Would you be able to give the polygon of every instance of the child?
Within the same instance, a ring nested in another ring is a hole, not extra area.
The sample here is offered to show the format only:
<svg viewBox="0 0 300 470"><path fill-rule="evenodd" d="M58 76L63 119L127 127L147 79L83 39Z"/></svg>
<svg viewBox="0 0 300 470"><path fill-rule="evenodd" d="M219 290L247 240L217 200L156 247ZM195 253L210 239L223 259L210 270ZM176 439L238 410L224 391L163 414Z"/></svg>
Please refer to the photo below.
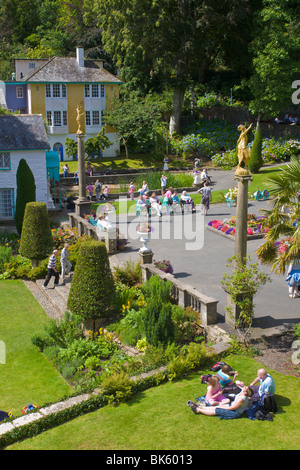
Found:
<svg viewBox="0 0 300 470"><path fill-rule="evenodd" d="M94 190L94 186L90 184L86 187L86 188L88 192L90 200L92 200L92 198Z"/></svg>
<svg viewBox="0 0 300 470"><path fill-rule="evenodd" d="M217 377L213 376L214 377L210 377L208 384L207 391L205 399L206 404L213 406L217 406L221 403L223 404L230 403L230 399L227 399L222 393L222 388L219 381Z"/></svg>
<svg viewBox="0 0 300 470"><path fill-rule="evenodd" d="M134 200L134 197L135 187L132 181L129 186L129 192L130 200Z"/></svg>
<svg viewBox="0 0 300 470"><path fill-rule="evenodd" d="M234 382L238 374L238 372L232 370L231 366L230 366L226 364L222 367L222 369L217 372L216 376L219 380L221 386L223 390L224 393L226 387L226 392L229 392L237 388L235 383Z"/></svg>
<svg viewBox="0 0 300 470"><path fill-rule="evenodd" d="M109 190L107 186L105 186L103 192L101 196L101 199L105 199L105 201L108 197L108 194Z"/></svg>

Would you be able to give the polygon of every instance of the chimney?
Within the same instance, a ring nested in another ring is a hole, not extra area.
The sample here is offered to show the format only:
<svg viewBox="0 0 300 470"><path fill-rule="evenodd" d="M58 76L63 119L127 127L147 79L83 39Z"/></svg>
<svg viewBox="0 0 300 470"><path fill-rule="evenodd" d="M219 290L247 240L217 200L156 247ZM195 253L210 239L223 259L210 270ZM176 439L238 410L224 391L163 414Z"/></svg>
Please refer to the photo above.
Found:
<svg viewBox="0 0 300 470"><path fill-rule="evenodd" d="M84 48L80 47L77 47L76 50L76 58L77 62L80 67L84 67Z"/></svg>

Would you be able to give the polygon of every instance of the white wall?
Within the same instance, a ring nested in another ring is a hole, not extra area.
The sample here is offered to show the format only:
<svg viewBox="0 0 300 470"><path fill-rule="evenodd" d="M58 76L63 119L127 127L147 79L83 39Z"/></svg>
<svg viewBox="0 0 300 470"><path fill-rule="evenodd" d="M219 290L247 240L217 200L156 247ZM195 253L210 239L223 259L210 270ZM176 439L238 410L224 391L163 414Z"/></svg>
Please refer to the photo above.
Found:
<svg viewBox="0 0 300 470"><path fill-rule="evenodd" d="M11 170L0 170L0 188L10 189L14 189L14 196L16 200L17 191L16 176L19 163L22 158L25 159L31 170L35 178L36 190L36 201L44 202L47 203L47 182L46 159L46 154L45 150L31 150L27 151L11 151L10 156Z"/></svg>

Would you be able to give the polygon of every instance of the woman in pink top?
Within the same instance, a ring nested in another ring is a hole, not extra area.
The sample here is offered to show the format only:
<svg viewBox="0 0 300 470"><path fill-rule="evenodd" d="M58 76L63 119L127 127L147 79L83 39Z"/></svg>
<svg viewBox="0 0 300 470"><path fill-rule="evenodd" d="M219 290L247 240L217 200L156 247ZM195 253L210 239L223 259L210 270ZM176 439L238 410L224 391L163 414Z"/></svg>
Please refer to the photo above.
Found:
<svg viewBox="0 0 300 470"><path fill-rule="evenodd" d="M213 405L211 406L216 406L220 404L221 403L223 404L230 403L230 399L227 399L222 393L222 388L219 381L217 377L214 376L209 379L206 396L205 399L206 404Z"/></svg>

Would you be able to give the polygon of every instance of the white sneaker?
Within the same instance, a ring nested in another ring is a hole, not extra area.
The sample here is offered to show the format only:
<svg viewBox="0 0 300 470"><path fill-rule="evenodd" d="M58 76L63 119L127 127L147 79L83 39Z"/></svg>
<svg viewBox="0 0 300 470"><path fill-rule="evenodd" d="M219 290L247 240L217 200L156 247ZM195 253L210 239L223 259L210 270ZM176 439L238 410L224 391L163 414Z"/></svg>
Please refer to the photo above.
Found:
<svg viewBox="0 0 300 470"><path fill-rule="evenodd" d="M45 291L47 288L47 286L43 285L42 284L42 287Z"/></svg>

